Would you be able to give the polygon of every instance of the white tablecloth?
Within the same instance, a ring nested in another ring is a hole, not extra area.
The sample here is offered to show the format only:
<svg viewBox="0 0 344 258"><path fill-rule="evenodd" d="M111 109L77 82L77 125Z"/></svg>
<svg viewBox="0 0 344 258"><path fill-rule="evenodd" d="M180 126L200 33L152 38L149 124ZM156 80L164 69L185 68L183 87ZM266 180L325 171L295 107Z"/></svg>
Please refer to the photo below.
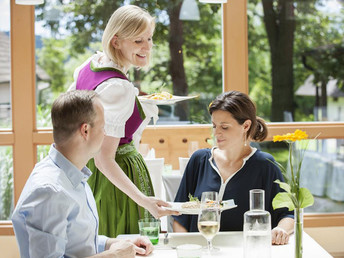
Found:
<svg viewBox="0 0 344 258"><path fill-rule="evenodd" d="M177 258L176 250L171 248L183 244L198 244L206 246L206 242L200 233L169 233L168 237L169 241L168 245L164 245L163 234L160 235L160 240L154 251L149 257ZM213 245L218 247L221 249L217 253L212 255L211 257L236 257L240 258L243 257L243 232L221 232L213 239ZM305 232L304 231L304 253L303 258L310 258L319 257L324 258L333 257ZM271 251L271 258L289 258L294 257L294 238L292 234L288 245L272 246ZM119 238L135 237L138 235L120 235ZM201 257L210 257L205 254ZM136 257L142 257L141 255Z"/></svg>

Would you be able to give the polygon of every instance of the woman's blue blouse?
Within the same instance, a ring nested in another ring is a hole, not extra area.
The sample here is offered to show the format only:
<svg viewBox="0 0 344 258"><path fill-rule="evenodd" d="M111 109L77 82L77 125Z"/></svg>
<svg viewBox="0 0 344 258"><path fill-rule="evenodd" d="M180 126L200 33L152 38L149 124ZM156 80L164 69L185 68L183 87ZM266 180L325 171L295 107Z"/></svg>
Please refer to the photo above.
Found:
<svg viewBox="0 0 344 258"><path fill-rule="evenodd" d="M272 205L272 201L276 194L281 191L280 186L273 182L278 179L284 181L281 172L277 166L271 162L275 159L269 154L258 150L245 162L244 166L231 177L227 182L223 182L219 174L212 166L216 166L210 149L202 149L195 152L190 159L186 168L174 202L185 202L189 201L189 194L201 200L201 194L205 191L214 191L219 192L221 184L226 184L222 200L226 200L233 199L237 207L232 209L226 210L221 213L221 224L220 231L243 231L243 215L249 208L249 190L254 189L265 189L265 209L270 212L272 228L277 226L278 223L282 218L289 217L293 218L293 212L288 211L286 208L273 210ZM197 232L197 215L182 215L173 217L190 232Z"/></svg>

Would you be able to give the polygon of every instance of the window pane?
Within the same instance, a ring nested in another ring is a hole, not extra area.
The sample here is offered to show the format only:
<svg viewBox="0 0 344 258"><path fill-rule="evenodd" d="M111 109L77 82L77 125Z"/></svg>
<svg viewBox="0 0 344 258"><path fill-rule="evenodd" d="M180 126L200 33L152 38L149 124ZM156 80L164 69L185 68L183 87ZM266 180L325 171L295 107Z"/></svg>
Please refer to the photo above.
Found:
<svg viewBox="0 0 344 258"><path fill-rule="evenodd" d="M315 200L314 205L309 207L305 208L305 212L344 212L344 191L343 187L344 183L344 139L327 139L325 140L315 140L309 142L308 149L305 153L302 164L300 181L302 187L308 188L313 195ZM288 149L286 144L282 143L265 142L256 146L273 155L275 159L285 167L288 167Z"/></svg>
<svg viewBox="0 0 344 258"><path fill-rule="evenodd" d="M158 6L155 1L132 1L136 5L143 7L156 17L157 24L154 36L154 45L151 66L147 69L130 69L129 78L140 90L142 94L149 94L157 92L166 91L178 96L197 95L198 99L180 102L174 105L160 106L160 117L159 124L175 124L210 123L210 118L207 112L207 108L211 100L222 91L222 27L221 22L222 12L220 4L211 5L196 3L200 13L200 21L179 20L180 2L162 1ZM61 92L66 91L73 81L73 72L76 67L81 65L86 59L96 51L101 51L101 37L107 21L115 9L123 4L127 4L131 1L100 1L91 5L86 1L81 0L76 3L72 1L62 1L65 5L61 5L59 1L48 1L43 5L36 6L36 32L37 80L36 84L37 110L37 127L43 127L50 126L50 120L45 118L50 114L44 110L49 110L53 99Z"/></svg>
<svg viewBox="0 0 344 258"><path fill-rule="evenodd" d="M0 220L9 220L13 211L13 158L12 147L6 146L0 146L0 158L1 156L0 163Z"/></svg>
<svg viewBox="0 0 344 258"><path fill-rule="evenodd" d="M48 154L49 153L50 145L38 145L37 148L37 162L39 162L45 158Z"/></svg>
<svg viewBox="0 0 344 258"><path fill-rule="evenodd" d="M344 44L343 40L344 14L343 2L335 0L325 0L307 1L303 0L281 1L269 1L263 6L262 1L248 0L248 12L249 30L248 34L249 46L249 75L250 95L256 102L260 116L269 121L279 122L302 121L344 121L344 93L343 88L344 72Z"/></svg>
<svg viewBox="0 0 344 258"><path fill-rule="evenodd" d="M10 46L10 0L0 0L0 128L11 128L12 126L11 97L11 69Z"/></svg>

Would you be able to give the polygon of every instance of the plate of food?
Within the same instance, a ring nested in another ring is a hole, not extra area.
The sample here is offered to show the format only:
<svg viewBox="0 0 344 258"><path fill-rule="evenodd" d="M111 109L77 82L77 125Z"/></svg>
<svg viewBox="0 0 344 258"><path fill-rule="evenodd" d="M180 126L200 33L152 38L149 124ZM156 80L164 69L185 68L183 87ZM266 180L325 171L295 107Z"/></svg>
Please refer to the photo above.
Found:
<svg viewBox="0 0 344 258"><path fill-rule="evenodd" d="M171 94L167 92L162 92L160 93L155 93L147 95L140 96L138 97L141 102L144 103L149 103L159 105L169 105L174 104L177 102L183 101L189 99L195 98L199 96L176 96Z"/></svg>
<svg viewBox="0 0 344 258"><path fill-rule="evenodd" d="M198 201L190 201L188 202L170 202L168 203L172 206L170 207L166 207L166 209L179 212L182 214L194 215L198 215L200 207L200 202ZM220 201L221 211L223 211L237 207L235 204L233 199L229 199L231 200ZM213 206L215 204L210 201L208 205L209 205L209 207Z"/></svg>

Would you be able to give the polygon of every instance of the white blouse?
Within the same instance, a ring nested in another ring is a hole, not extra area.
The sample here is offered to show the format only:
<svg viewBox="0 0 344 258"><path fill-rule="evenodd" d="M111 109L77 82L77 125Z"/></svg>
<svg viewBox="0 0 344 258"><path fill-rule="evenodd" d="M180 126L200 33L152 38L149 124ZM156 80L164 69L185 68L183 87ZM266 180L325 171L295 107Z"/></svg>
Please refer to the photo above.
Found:
<svg viewBox="0 0 344 258"><path fill-rule="evenodd" d="M105 124L105 131L106 135L118 138L124 137L125 133L125 124L132 114L134 109L135 101L135 97L138 95L139 91L131 82L118 78L110 78L99 85L95 90L99 95L104 108ZM74 81L68 90L76 90L76 83L78 76L80 70L91 61L94 67L98 68L107 67L113 67L123 72L123 69L112 61L102 52L97 52L76 69L74 73ZM143 110L146 114L146 118L135 134L141 135L144 128L153 117L155 122L158 118L158 107L155 105L146 105L146 103L141 103Z"/></svg>

